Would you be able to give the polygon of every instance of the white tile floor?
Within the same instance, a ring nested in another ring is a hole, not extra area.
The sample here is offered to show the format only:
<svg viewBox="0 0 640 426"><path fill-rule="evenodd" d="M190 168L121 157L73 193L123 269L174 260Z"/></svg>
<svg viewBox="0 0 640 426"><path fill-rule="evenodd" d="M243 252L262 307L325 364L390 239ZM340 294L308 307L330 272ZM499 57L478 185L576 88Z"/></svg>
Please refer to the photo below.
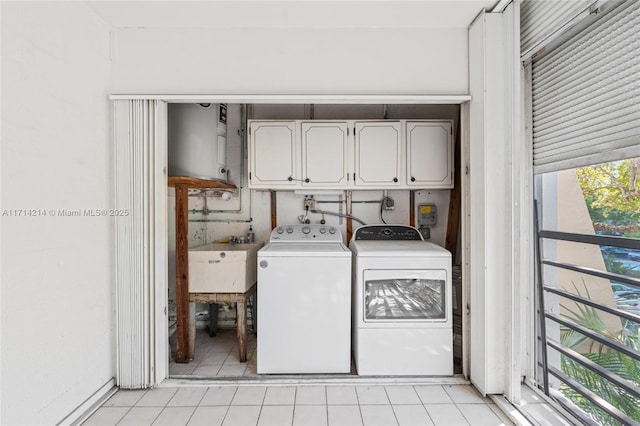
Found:
<svg viewBox="0 0 640 426"><path fill-rule="evenodd" d="M471 385L449 384L400 385L396 384L299 384L295 385L273 384L236 384L205 386L197 383L192 387L159 387L151 390L133 391L121 390L116 393L88 418L85 425L268 425L301 425L305 426L324 425L512 425L507 417L487 398L482 397ZM255 357L256 343L255 334L248 334L248 358L246 363L239 363L235 330L220 330L215 339L199 329L196 339L195 360L188 364L170 363L170 376L196 376L204 378L223 377L252 377L257 379Z"/></svg>
<svg viewBox="0 0 640 426"><path fill-rule="evenodd" d="M169 376L193 376L206 378L219 377L231 377L256 376L256 335L252 332L247 333L247 363L240 363L235 329L219 329L216 337L210 337L205 330L198 329L196 335L195 349L193 362L186 364L179 364L172 361L169 367Z"/></svg>
<svg viewBox="0 0 640 426"><path fill-rule="evenodd" d="M145 391L119 390L87 420L83 425L173 425L302 425L306 426L325 425L506 425L512 424L490 400L479 395L471 385L259 385L238 385L187 387L161 387Z"/></svg>

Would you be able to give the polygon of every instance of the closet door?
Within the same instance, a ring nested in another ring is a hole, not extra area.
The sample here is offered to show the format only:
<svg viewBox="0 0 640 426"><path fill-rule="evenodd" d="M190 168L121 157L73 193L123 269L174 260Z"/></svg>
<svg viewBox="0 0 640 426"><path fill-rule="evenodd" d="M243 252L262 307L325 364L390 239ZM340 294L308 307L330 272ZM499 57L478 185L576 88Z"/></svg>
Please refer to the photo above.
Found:
<svg viewBox="0 0 640 426"><path fill-rule="evenodd" d="M355 170L355 186L363 186L392 187L401 185L401 158L402 146L401 127L399 122L386 122L355 122L355 146L356 152L355 157L356 161Z"/></svg>
<svg viewBox="0 0 640 426"><path fill-rule="evenodd" d="M138 389L152 387L166 378L168 370L167 319L165 311L167 300L167 241L164 237L167 227L167 154L166 135L167 111L165 102L148 100L114 100L115 190L114 211L128 211L128 215L114 215L115 228L116 310L116 380L118 387L126 389Z"/></svg>
<svg viewBox="0 0 640 426"><path fill-rule="evenodd" d="M347 155L348 131L346 122L301 122L302 153L302 172L303 180L302 185L306 187L320 186L325 187L346 186L348 181L347 174Z"/></svg>
<svg viewBox="0 0 640 426"><path fill-rule="evenodd" d="M438 122L406 122L407 156L407 186L430 188L453 188L453 150L452 123L448 121Z"/></svg>
<svg viewBox="0 0 640 426"><path fill-rule="evenodd" d="M302 179L299 175L299 142L297 136L295 121L251 121L249 125L249 187L254 188L275 188L292 189L300 184Z"/></svg>

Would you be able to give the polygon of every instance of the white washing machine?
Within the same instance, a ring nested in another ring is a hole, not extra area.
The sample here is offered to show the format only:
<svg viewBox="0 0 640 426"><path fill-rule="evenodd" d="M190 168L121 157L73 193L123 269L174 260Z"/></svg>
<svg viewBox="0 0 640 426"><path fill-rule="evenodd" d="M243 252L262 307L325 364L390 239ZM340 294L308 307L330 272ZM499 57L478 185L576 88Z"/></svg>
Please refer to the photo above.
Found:
<svg viewBox="0 0 640 426"><path fill-rule="evenodd" d="M440 246L424 241L419 231L413 227L401 225L372 225L360 227L355 231L349 247L354 253L353 284L353 350L358 375L433 375L444 376L453 374L453 359L451 253Z"/></svg>
<svg viewBox="0 0 640 426"><path fill-rule="evenodd" d="M257 373L262 374L350 373L351 322L351 279L352 253L343 242L340 230L332 225L301 225L280 226L272 231L269 243L258 251L257 296Z"/></svg>

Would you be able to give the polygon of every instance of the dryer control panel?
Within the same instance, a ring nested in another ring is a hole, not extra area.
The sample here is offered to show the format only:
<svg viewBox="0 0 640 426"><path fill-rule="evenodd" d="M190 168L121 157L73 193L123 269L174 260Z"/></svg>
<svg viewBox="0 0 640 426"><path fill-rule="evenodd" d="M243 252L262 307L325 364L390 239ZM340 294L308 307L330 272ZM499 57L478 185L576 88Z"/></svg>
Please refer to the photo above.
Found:
<svg viewBox="0 0 640 426"><path fill-rule="evenodd" d="M417 229L413 227L404 225L366 225L357 229L352 239L353 240L368 240L391 241L422 241L423 237Z"/></svg>
<svg viewBox="0 0 640 426"><path fill-rule="evenodd" d="M292 225L286 225L278 226L271 231L270 241L307 242L342 242L342 235L340 231L337 227L328 225L304 224L296 224Z"/></svg>

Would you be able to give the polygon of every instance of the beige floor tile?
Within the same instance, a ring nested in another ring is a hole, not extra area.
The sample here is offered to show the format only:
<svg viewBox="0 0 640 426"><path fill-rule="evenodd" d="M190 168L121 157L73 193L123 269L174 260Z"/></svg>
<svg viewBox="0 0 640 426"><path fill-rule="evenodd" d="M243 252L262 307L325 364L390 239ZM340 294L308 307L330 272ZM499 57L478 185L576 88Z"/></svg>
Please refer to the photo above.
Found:
<svg viewBox="0 0 640 426"><path fill-rule="evenodd" d="M208 388L202 387L186 387L182 388L179 388L167 405L170 406L198 406L206 392Z"/></svg>
<svg viewBox="0 0 640 426"><path fill-rule="evenodd" d="M325 386L298 386L296 392L296 396L295 405L326 405L326 391Z"/></svg>
<svg viewBox="0 0 640 426"><path fill-rule="evenodd" d="M260 415L258 422L258 426L274 426L291 425L293 420L294 405L278 405L276 406L263 406Z"/></svg>
<svg viewBox="0 0 640 426"><path fill-rule="evenodd" d="M358 398L356 392L355 386L326 386L327 398L327 404L332 405L358 405Z"/></svg>
<svg viewBox="0 0 640 426"><path fill-rule="evenodd" d="M237 391L231 403L232 405L255 406L253 405L261 406L264 400L266 390L266 386L240 386Z"/></svg>
<svg viewBox="0 0 640 426"><path fill-rule="evenodd" d="M230 365L223 365L220 369L217 374L218 377L239 377L243 376L246 369L246 364L232 364Z"/></svg>
<svg viewBox="0 0 640 426"><path fill-rule="evenodd" d="M212 387L208 388L205 394L200 403L200 406L229 406L238 388L234 386L223 386L221 387Z"/></svg>
<svg viewBox="0 0 640 426"><path fill-rule="evenodd" d="M224 406L213 406L207 407L201 406L196 408L188 423L189 426L221 426L228 409L228 406Z"/></svg>
<svg viewBox="0 0 640 426"><path fill-rule="evenodd" d="M143 407L162 407L166 406L178 390L177 388L155 388L147 391L143 396L136 404L136 406Z"/></svg>
<svg viewBox="0 0 640 426"><path fill-rule="evenodd" d="M426 404L425 407L431 419L435 425L442 426L460 426L469 424L466 419L458 409L455 404Z"/></svg>
<svg viewBox="0 0 640 426"><path fill-rule="evenodd" d="M198 365L198 366L211 365L224 365L225 361L229 356L229 354L225 352L211 352L206 355Z"/></svg>
<svg viewBox="0 0 640 426"><path fill-rule="evenodd" d="M104 407L104 406L95 411L83 424L83 426L115 426L126 414L130 409L130 407Z"/></svg>
<svg viewBox="0 0 640 426"><path fill-rule="evenodd" d="M147 390L126 390L120 389L103 404L104 407L116 406L127 407L132 407L146 394Z"/></svg>
<svg viewBox="0 0 640 426"><path fill-rule="evenodd" d="M361 405L360 408L364 426L388 426L397 425L396 417L390 405Z"/></svg>
<svg viewBox="0 0 640 426"><path fill-rule="evenodd" d="M369 405L386 404L390 404L387 394L385 390L384 386L356 386L356 390L358 399L360 405Z"/></svg>
<svg viewBox="0 0 640 426"><path fill-rule="evenodd" d="M489 403L490 399L482 397L478 391L474 387L470 385L443 385L444 389L451 398L454 403L458 404L473 403L473 404L480 403Z"/></svg>
<svg viewBox="0 0 640 426"><path fill-rule="evenodd" d="M216 377L222 367L221 365L203 365L196 367L193 371L192 375L198 377Z"/></svg>
<svg viewBox="0 0 640 426"><path fill-rule="evenodd" d="M118 426L147 426L152 425L163 409L163 407L132 407L118 424Z"/></svg>
<svg viewBox="0 0 640 426"><path fill-rule="evenodd" d="M267 388L264 400L263 405L294 405L295 403L296 388L292 386L269 386Z"/></svg>
<svg viewBox="0 0 640 426"><path fill-rule="evenodd" d="M171 376L192 375L194 370L198 365L194 363L184 364L175 363L171 363L169 367L169 375Z"/></svg>
<svg viewBox="0 0 640 426"><path fill-rule="evenodd" d="M257 425L261 408L260 406L230 406L223 422L223 426L248 426Z"/></svg>
<svg viewBox="0 0 640 426"><path fill-rule="evenodd" d="M363 425L360 409L357 405L331 405L327 407L328 411L328 426L352 426Z"/></svg>
<svg viewBox="0 0 640 426"><path fill-rule="evenodd" d="M153 424L153 426L183 426L187 424L191 417L196 407L165 407L160 414L156 419Z"/></svg>
<svg viewBox="0 0 640 426"><path fill-rule="evenodd" d="M423 386L414 386L414 390L415 389L423 404L453 403L452 399L450 398L448 394L441 385L425 385Z"/></svg>
<svg viewBox="0 0 640 426"><path fill-rule="evenodd" d="M420 426L433 425L433 424L425 408L422 404L417 405L393 405L392 407L399 425L402 426Z"/></svg>
<svg viewBox="0 0 640 426"><path fill-rule="evenodd" d="M396 386L385 386L385 389L390 402L392 405L407 404L423 404L412 386L394 385Z"/></svg>
<svg viewBox="0 0 640 426"><path fill-rule="evenodd" d="M294 409L293 426L327 426L327 405L296 405Z"/></svg>

